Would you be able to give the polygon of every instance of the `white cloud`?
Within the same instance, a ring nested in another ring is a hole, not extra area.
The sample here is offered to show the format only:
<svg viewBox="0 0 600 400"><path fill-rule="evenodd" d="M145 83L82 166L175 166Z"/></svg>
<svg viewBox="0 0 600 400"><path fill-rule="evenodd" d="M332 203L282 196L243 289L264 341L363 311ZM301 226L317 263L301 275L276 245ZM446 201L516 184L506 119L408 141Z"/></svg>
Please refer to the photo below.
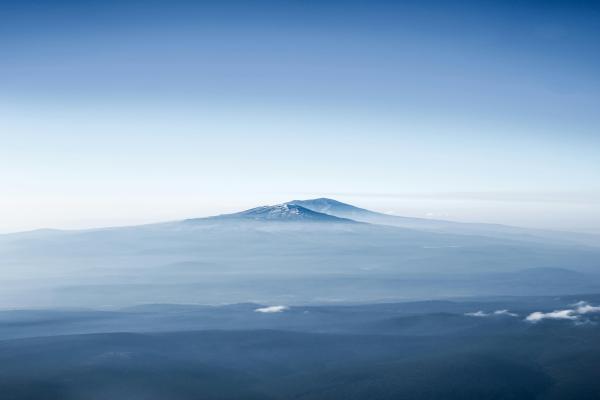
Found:
<svg viewBox="0 0 600 400"><path fill-rule="evenodd" d="M480 310L481 311L465 313L466 316L479 317L486 317L490 315L490 314L484 312Z"/></svg>
<svg viewBox="0 0 600 400"><path fill-rule="evenodd" d="M266 307L258 308L254 310L255 312L264 313L279 313L285 311L289 309L289 307L285 306L268 306Z"/></svg>
<svg viewBox="0 0 600 400"><path fill-rule="evenodd" d="M583 306L588 304L588 303L584 301L581 301L571 304L571 306L576 307L578 307Z"/></svg>
<svg viewBox="0 0 600 400"><path fill-rule="evenodd" d="M587 314L600 312L600 306L593 306L583 300L572 305L574 308L570 309L558 310L546 313L542 312L534 312L526 317L526 321L535 323L545 319L566 320L581 322L582 320L581 316ZM584 320L586 323L588 320Z"/></svg>
<svg viewBox="0 0 600 400"><path fill-rule="evenodd" d="M506 316L517 317L518 315L519 314L512 313L505 309L501 310L498 310L488 313L481 311L465 313L466 316L479 317L501 316Z"/></svg>
<svg viewBox="0 0 600 400"><path fill-rule="evenodd" d="M514 317L518 317L518 314L507 311L509 310L504 309L502 310L500 310L494 311L494 315L504 315Z"/></svg>
<svg viewBox="0 0 600 400"><path fill-rule="evenodd" d="M557 310L555 311L546 313L540 312L536 312L532 313L526 317L526 320L530 322L536 322L540 321L544 319L555 319L576 320L580 316L576 315L574 310Z"/></svg>
<svg viewBox="0 0 600 400"><path fill-rule="evenodd" d="M587 304L583 305L581 305L577 308L577 312L580 314L583 314L600 312L600 306L594 306Z"/></svg>

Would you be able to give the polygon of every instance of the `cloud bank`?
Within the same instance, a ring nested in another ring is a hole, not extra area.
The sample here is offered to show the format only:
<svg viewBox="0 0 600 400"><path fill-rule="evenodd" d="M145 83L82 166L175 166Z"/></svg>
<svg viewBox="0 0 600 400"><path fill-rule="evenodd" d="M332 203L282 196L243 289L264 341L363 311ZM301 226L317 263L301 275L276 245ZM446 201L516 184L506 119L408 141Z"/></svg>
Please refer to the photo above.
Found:
<svg viewBox="0 0 600 400"><path fill-rule="evenodd" d="M534 323L547 319L558 320L569 320L579 322L586 322L590 321L582 317L585 315L592 313L600 313L600 306L593 306L583 300L572 305L572 309L557 310L545 313L543 312L534 312L528 315L525 320Z"/></svg>

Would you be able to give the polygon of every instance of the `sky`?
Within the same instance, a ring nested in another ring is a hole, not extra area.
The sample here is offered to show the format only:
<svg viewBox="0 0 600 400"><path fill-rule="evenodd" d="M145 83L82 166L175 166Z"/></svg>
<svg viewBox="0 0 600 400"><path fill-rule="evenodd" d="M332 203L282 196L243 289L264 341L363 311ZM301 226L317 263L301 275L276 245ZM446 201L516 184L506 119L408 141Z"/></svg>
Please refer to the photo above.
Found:
<svg viewBox="0 0 600 400"><path fill-rule="evenodd" d="M354 204L400 215L592 232L600 231L600 1L386 1L380 0L174 1L34 1L0 1L0 233L48 227L75 228L133 224L210 215L300 198L331 197Z"/></svg>

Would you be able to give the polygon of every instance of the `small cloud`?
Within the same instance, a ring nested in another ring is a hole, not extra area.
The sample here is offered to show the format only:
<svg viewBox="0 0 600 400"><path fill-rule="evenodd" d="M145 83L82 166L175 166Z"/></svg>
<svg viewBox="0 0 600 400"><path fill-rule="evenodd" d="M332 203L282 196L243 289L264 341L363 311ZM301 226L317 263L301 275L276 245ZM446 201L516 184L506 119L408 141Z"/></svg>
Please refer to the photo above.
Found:
<svg viewBox="0 0 600 400"><path fill-rule="evenodd" d="M525 320L534 323L547 319L562 320L569 320L574 321L579 325L584 324L591 321L586 319L582 319L582 315L600 312L600 306L593 306L584 301L581 301L571 305L575 308L570 309L558 310L546 313L542 312L534 312L527 316Z"/></svg>
<svg viewBox="0 0 600 400"><path fill-rule="evenodd" d="M518 314L507 311L509 310L504 309L502 310L500 310L494 311L494 315L502 315L514 317L518 317Z"/></svg>
<svg viewBox="0 0 600 400"><path fill-rule="evenodd" d="M570 305L573 307L579 307L589 304L585 301L579 301Z"/></svg>
<svg viewBox="0 0 600 400"><path fill-rule="evenodd" d="M536 312L532 313L526 317L526 320L530 322L536 322L540 321L544 319L571 320L575 320L580 317L576 315L574 310L558 310L546 313L540 312Z"/></svg>
<svg viewBox="0 0 600 400"><path fill-rule="evenodd" d="M466 316L479 317L486 317L491 315L489 314L484 312L480 310L480 311L475 312L465 313Z"/></svg>
<svg viewBox="0 0 600 400"><path fill-rule="evenodd" d="M444 212L426 212L425 214L425 218L448 218L449 216L449 214Z"/></svg>
<svg viewBox="0 0 600 400"><path fill-rule="evenodd" d="M285 311L289 309L289 307L285 306L268 306L266 307L258 308L254 310L255 312L264 313L279 313Z"/></svg>
<svg viewBox="0 0 600 400"><path fill-rule="evenodd" d="M593 306L588 304L578 305L577 312L580 314L584 314L600 312L600 306Z"/></svg>
<svg viewBox="0 0 600 400"><path fill-rule="evenodd" d="M488 313L481 311L465 313L466 316L477 317L481 317L500 316L506 316L517 317L518 315L519 314L512 313L505 309L501 310L498 310Z"/></svg>

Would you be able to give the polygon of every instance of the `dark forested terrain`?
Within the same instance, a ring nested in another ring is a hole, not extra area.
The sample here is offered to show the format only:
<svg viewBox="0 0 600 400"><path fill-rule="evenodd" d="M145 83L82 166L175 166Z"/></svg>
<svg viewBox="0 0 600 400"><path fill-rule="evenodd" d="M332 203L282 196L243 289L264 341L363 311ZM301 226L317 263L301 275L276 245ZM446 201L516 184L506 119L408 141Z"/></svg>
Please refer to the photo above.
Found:
<svg viewBox="0 0 600 400"><path fill-rule="evenodd" d="M3 339L0 343L0 399L400 399L597 399L600 395L598 375L600 360L599 295L572 297L499 298L344 306L278 307L250 304L209 307L182 305L150 305L110 311L65 310L59 311L13 311L0 313L0 329ZM562 309L565 319L551 313ZM537 312L543 318L531 319Z"/></svg>

